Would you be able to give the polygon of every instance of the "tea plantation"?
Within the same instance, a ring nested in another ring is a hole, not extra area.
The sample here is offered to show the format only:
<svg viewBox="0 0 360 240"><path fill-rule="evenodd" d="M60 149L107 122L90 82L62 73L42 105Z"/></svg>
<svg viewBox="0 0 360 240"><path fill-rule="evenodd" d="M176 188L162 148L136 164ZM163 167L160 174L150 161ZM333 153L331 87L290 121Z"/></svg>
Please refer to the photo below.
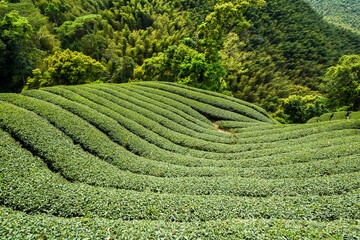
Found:
<svg viewBox="0 0 360 240"><path fill-rule="evenodd" d="M62 86L26 91L21 94L0 94L0 239L360 239L360 119L318 122L299 125L280 125L259 107L231 97L171 83L159 82L141 82L141 83Z"/></svg>

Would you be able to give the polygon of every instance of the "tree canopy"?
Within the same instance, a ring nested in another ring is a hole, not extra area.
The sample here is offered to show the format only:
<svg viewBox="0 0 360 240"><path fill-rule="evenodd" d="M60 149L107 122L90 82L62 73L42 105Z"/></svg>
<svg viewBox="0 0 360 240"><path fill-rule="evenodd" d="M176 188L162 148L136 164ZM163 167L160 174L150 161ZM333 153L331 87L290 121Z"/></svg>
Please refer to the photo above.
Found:
<svg viewBox="0 0 360 240"><path fill-rule="evenodd" d="M4 16L0 23L0 86L9 89L17 88L25 84L27 77L31 71L34 64L33 54L31 52L31 46L30 39L33 29L28 20L20 15L17 11L14 10L4 15Z"/></svg>
<svg viewBox="0 0 360 240"><path fill-rule="evenodd" d="M347 106L348 110L353 110L357 111L360 110L360 55L346 55L341 57L337 65L329 68L326 75L329 79L328 85L329 91L329 97L333 102L334 106L341 107Z"/></svg>
<svg viewBox="0 0 360 240"><path fill-rule="evenodd" d="M28 79L27 83L23 90L36 89L41 87L45 87L59 85L72 85L90 83L97 81L101 81L105 79L107 74L106 68L102 64L91 58L79 52L74 52L68 49L62 52L61 51L55 52L55 54L49 57L44 59L43 64L43 71L38 68L33 71L34 77Z"/></svg>
<svg viewBox="0 0 360 240"><path fill-rule="evenodd" d="M261 0L223 0L219 1L211 0L143 0L139 1L129 0L110 1L106 0L51 0L0 1L0 22L3 22L0 34L0 92L19 92L24 86L27 79L40 78L44 79L45 68L44 59L54 55L56 51L69 49L91 57L105 67L108 74L105 82L127 82L141 79L146 80L174 81L194 86L222 92L226 89L235 97L257 104L274 113L281 109L283 100L292 95L304 96L309 95L326 95L329 90L324 76L328 68L336 64L342 55L351 55L360 53L360 39L357 34L334 26L326 21L304 0L272 0L265 3ZM18 31L26 31L19 37L15 37ZM16 30L17 24L24 25Z"/></svg>

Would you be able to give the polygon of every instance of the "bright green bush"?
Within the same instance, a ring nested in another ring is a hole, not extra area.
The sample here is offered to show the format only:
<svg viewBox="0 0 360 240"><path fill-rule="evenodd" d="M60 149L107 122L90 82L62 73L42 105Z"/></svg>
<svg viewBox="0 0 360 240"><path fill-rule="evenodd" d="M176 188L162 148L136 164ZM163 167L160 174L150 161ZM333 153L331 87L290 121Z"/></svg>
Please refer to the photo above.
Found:
<svg viewBox="0 0 360 240"><path fill-rule="evenodd" d="M308 123L319 122L337 120L345 120L352 119L350 120L360 119L360 115L359 112L340 111L340 112L329 113L319 116L321 117L316 117L309 120Z"/></svg>
<svg viewBox="0 0 360 240"><path fill-rule="evenodd" d="M28 79L26 84L22 90L36 89L44 87L59 85L74 85L94 82L106 78L107 72L106 68L101 63L90 57L83 54L83 53L74 51L74 52L68 49L62 52L58 51L52 56L43 59L44 71L38 68L33 70L34 77Z"/></svg>
<svg viewBox="0 0 360 240"><path fill-rule="evenodd" d="M349 116L350 119L360 119L360 112L352 112Z"/></svg>

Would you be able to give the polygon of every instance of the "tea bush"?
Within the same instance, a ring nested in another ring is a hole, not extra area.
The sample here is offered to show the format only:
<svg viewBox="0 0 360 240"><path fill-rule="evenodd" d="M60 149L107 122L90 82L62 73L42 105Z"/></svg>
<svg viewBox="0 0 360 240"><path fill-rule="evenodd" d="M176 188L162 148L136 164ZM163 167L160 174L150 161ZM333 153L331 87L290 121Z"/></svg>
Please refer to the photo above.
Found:
<svg viewBox="0 0 360 240"><path fill-rule="evenodd" d="M219 239L355 239L360 236L359 220L360 186L360 121L352 118L341 121L331 121L292 125L280 125L262 109L254 105L227 96L170 83L147 82L132 84L114 84L62 86L26 91L21 94L0 94L0 239L85 239L184 239L188 238Z"/></svg>

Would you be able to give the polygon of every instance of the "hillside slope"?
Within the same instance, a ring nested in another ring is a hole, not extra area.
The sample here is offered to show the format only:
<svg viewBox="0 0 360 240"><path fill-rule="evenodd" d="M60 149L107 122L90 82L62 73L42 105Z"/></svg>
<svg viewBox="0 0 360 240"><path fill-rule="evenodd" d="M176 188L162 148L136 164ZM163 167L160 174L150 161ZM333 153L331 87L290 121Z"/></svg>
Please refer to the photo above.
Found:
<svg viewBox="0 0 360 240"><path fill-rule="evenodd" d="M261 9L250 9L246 14L247 19L251 21L252 25L249 30L239 35L239 39L228 38L229 47L225 51L225 65L229 73L228 80L230 88L235 96L247 101L259 104L269 111L274 111L279 98L285 98L292 94L302 95L313 94L315 90L326 94L323 77L328 67L335 65L342 55L358 54L360 50L360 36L342 28L338 28L324 20L305 0L274 0L267 1L267 5Z"/></svg>
<svg viewBox="0 0 360 240"><path fill-rule="evenodd" d="M243 101L215 93L168 83L149 82L133 84L107 84L51 87L17 94L0 94L0 237L5 238L110 238L148 239L173 238L240 239L293 237L304 238L354 238L360 234L359 220L360 182L360 122L355 120L299 125L282 125L275 122L263 109ZM224 132L220 130L227 129L231 132Z"/></svg>
<svg viewBox="0 0 360 240"><path fill-rule="evenodd" d="M359 25L360 17L360 3L355 0L305 0L307 1L328 21L332 23L340 26L347 29L360 33L360 23Z"/></svg>
<svg viewBox="0 0 360 240"><path fill-rule="evenodd" d="M212 12L215 1L211 0L195 1L191 0L131 1L54 1L59 11L49 11L54 7L50 2L22 0L20 1L2 2L0 10L1 20L12 10L16 10L24 19L18 22L28 21L32 28L23 42L14 41L8 36L0 36L3 50L0 54L0 92L20 91L34 68L38 68L44 57L52 55L56 49L70 49L74 51L80 51L102 63L107 69L109 82L128 82L133 76L134 67L144 63L145 59L157 56L174 45L179 45L184 38L191 38L195 41L198 27L208 14ZM322 77L328 67L335 65L340 57L345 54L358 54L360 50L360 39L358 35L346 30L334 26L323 20L320 15L303 0L267 0L267 5L260 9L251 9L244 15L250 22L252 27L242 32L230 33L221 52L223 58L222 62L228 73L226 80L235 97L258 104L272 112L276 111L280 99L293 94L307 95L317 90L324 92L322 81ZM176 75L173 80L177 82Z"/></svg>

